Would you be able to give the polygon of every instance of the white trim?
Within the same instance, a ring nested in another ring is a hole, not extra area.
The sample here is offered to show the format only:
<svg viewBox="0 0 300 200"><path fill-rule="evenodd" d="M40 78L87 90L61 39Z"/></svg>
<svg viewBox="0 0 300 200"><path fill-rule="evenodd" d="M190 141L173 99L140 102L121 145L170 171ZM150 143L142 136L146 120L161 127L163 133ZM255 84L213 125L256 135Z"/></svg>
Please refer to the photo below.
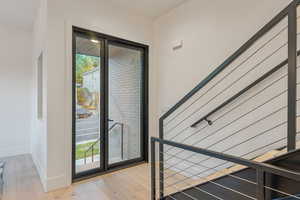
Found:
<svg viewBox="0 0 300 200"><path fill-rule="evenodd" d="M70 20L66 20L65 23L65 60L65 112L65 116L64 116L66 124L65 125L65 142L66 140L65 149L65 153L66 161L65 159L66 172L66 176L64 176L66 180L66 185L71 185L72 181L72 114L71 116L72 110L72 38L73 31L72 28L74 26L89 30L106 34L110 35L114 35L118 37L125 38L121 35L113 34L98 27L80 23L78 22L74 22ZM48 191L49 190L52 186L48 187Z"/></svg>
<svg viewBox="0 0 300 200"><path fill-rule="evenodd" d="M60 174L62 175L51 177L50 176L47 180L47 187L46 192L52 191L58 189L63 188L68 186L67 182L66 184L67 176L66 178L65 174Z"/></svg>
<svg viewBox="0 0 300 200"><path fill-rule="evenodd" d="M77 22L75 23L70 20L66 20L65 23L65 59L65 112L65 116L64 116L66 124L65 125L65 142L66 140L65 147L65 162L66 170L65 168L66 175L64 176L66 180L65 182L67 185L71 185L72 181L72 114L71 116L72 110L72 40L73 32L72 27L75 26L97 32L105 33L105 31L99 27L86 25L87 24L82 24ZM53 186L51 186L47 188L49 189Z"/></svg>
<svg viewBox="0 0 300 200"><path fill-rule="evenodd" d="M66 173L64 177L65 177L65 181L66 185L71 185L72 183L72 23L66 20L65 23L65 77L65 113L65 117L64 115L65 121L65 146L65 167L66 167L65 171Z"/></svg>
<svg viewBox="0 0 300 200"><path fill-rule="evenodd" d="M82 23L68 19L69 20L65 20L65 77L65 89L65 117L64 115L65 121L65 131L64 129L65 137L65 163L66 168L65 170L66 174L65 179L66 177L66 184L71 186L72 180L72 114L71 116L72 110L72 38L73 31L72 28L74 26L93 31L109 35L113 35L113 36L129 40L131 40L146 44L146 45L150 45L149 42L141 41L133 38L127 37L119 33L111 32L97 26L88 24L86 23ZM50 188L52 187L47 187Z"/></svg>
<svg viewBox="0 0 300 200"><path fill-rule="evenodd" d="M29 144L27 145L12 146L8 147L0 147L0 157L9 157L18 155L29 154L30 152L30 146Z"/></svg>
<svg viewBox="0 0 300 200"><path fill-rule="evenodd" d="M45 168L43 168L39 160L34 157L36 156L31 155L32 157L32 159L38 172L38 174L40 178L43 188L46 193L47 190L46 174L46 172Z"/></svg>

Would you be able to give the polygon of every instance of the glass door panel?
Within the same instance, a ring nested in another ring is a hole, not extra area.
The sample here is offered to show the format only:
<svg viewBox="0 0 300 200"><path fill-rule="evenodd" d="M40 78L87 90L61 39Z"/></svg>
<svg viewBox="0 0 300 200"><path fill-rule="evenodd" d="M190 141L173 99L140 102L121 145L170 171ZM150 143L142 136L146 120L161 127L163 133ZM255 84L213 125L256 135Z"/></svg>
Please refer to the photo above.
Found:
<svg viewBox="0 0 300 200"><path fill-rule="evenodd" d="M73 144L72 175L74 180L99 173L103 173L134 163L147 160L147 117L148 107L147 94L148 90L147 85L148 75L147 68L148 56L147 58L148 47L144 45L129 41L75 27L73 27L73 119Z"/></svg>
<svg viewBox="0 0 300 200"><path fill-rule="evenodd" d="M74 76L75 82L73 86L75 91L75 106L74 110L75 130L75 174L80 173L98 168L101 166L100 151L100 114L101 116L100 107L100 87L101 63L100 53L102 46L102 42L94 39L88 39L79 35L75 35L76 51L74 57L75 65Z"/></svg>
<svg viewBox="0 0 300 200"><path fill-rule="evenodd" d="M142 61L143 51L135 48L127 47L123 45L121 46L117 44L108 44L108 105L109 117L108 140L108 163L113 164L125 161L136 159L141 157L141 119L142 77L142 71L143 65Z"/></svg>

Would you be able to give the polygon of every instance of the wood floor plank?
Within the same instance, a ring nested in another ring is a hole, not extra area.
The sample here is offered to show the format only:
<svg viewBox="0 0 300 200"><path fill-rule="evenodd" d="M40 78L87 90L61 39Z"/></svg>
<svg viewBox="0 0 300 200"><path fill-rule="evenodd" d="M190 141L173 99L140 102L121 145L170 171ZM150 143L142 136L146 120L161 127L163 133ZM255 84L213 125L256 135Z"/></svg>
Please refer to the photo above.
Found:
<svg viewBox="0 0 300 200"><path fill-rule="evenodd" d="M43 188L36 169L30 155L23 155L6 158L3 159L7 162L5 170L4 179L5 180L0 197L0 200L148 200L150 195L149 186L150 181L149 178L149 168L148 164L144 164L134 167L118 171L73 184L69 187L47 193L43 192Z"/></svg>

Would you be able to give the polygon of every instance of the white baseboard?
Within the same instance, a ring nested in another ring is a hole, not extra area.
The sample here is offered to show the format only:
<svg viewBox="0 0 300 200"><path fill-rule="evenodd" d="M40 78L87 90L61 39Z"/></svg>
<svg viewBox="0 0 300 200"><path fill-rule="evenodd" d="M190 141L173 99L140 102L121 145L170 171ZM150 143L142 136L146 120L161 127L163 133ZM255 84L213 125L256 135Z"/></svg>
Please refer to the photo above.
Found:
<svg viewBox="0 0 300 200"><path fill-rule="evenodd" d="M45 192L49 192L54 190L63 188L68 186L67 179L66 175L63 174L58 176L52 177L47 178L46 170L45 169L38 160L39 159L35 159L33 155L33 161L36 167Z"/></svg>
<svg viewBox="0 0 300 200"><path fill-rule="evenodd" d="M54 190L63 188L68 186L66 179L67 181L67 179L65 174L64 174L57 176L53 177L49 177L47 180L47 190L46 190L47 192L52 191Z"/></svg>
<svg viewBox="0 0 300 200"><path fill-rule="evenodd" d="M32 156L33 161L35 165L41 181L43 188L46 193L47 189L47 185L46 176L46 171L45 169L41 164L39 160L35 158L35 156L31 154Z"/></svg>
<svg viewBox="0 0 300 200"><path fill-rule="evenodd" d="M29 146L30 145L24 145L20 146L6 147L0 147L0 158L3 157L9 157L19 155L25 154L29 154L30 153Z"/></svg>

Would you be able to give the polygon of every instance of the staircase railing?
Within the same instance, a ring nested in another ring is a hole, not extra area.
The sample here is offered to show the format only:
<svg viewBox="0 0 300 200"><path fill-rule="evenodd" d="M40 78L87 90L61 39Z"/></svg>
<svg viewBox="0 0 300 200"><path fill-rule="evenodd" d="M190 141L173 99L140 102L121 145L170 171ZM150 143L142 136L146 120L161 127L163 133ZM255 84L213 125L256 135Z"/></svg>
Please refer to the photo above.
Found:
<svg viewBox="0 0 300 200"><path fill-rule="evenodd" d="M161 183L162 179L156 180L156 156L155 154L156 144L170 146L193 153L207 156L212 159L216 159L220 160L224 163L230 162L241 166L255 170L256 176L256 182L247 179L247 178L236 175L233 173L228 173L225 175L244 183L254 186L256 190L255 194L241 192L231 187L216 180L216 178L208 178L200 176L203 172L194 174L188 171L191 167L189 167L183 170L179 171L170 170L170 171L166 179L170 180L173 179L169 184L165 186L165 189L169 188L174 189L166 195L159 199L171 199L175 200L180 199L191 199L195 200L200 199L204 199L203 195L208 195L212 199L227 199L223 196L220 196L213 193L209 189L205 189L205 187L201 187L201 184L195 184L192 179L200 180L204 183L209 183L224 190L224 196L226 192L231 193L231 199L250 199L265 200L266 193L272 191L282 194L287 198L288 197L294 199L300 199L297 195L288 193L287 191L284 191L267 184L267 177L274 176L282 177L294 181L298 181L298 187L300 182L300 171L295 171L272 165L267 163L263 163L245 159L227 154L200 148L175 142L152 137L151 142L151 199L155 200L157 196L156 186L157 182ZM168 154L172 159L176 159L182 162L190 162L194 167L200 164L179 157L174 154ZM202 166L205 171L213 170L206 166ZM185 187L181 188L176 187L180 184L184 183ZM175 169L171 165L168 169ZM185 175L177 177L180 173ZM166 153L162 152L159 152L160 155ZM300 189L298 189L298 194L300 193ZM161 173L165 173L164 171L160 172ZM243 186L239 186L240 189ZM198 197L202 196L202 198Z"/></svg>
<svg viewBox="0 0 300 200"><path fill-rule="evenodd" d="M288 59L285 60L278 65L266 73L258 79L246 87L230 98L218 106L203 117L191 125L192 128L194 128L203 121L209 122L207 123L212 126L213 122L208 118L212 115L241 96L261 82L276 72L284 66L288 64ZM298 57L300 54L300 50L296 52Z"/></svg>
<svg viewBox="0 0 300 200"><path fill-rule="evenodd" d="M124 139L124 124L119 122L116 122L109 128L108 133L117 126L120 126L121 128L121 158L123 161L124 155L123 145ZM99 143L101 139L100 136L84 153L84 165L85 163L86 165L87 155L91 150L92 154L91 157L93 163L94 161L94 151L95 145ZM114 120L109 120L112 121Z"/></svg>
<svg viewBox="0 0 300 200"><path fill-rule="evenodd" d="M187 109L193 106L199 97L182 110L177 110L193 98L200 90L204 88L222 72L235 61L244 53L256 44L258 40L267 34L272 29L286 18L288 22L286 26L282 30L261 46L236 67L237 68L244 64L252 58L263 48L274 40L274 38L281 34L286 29L288 33L287 38L288 38L287 42L274 51L253 67L257 67L274 55L285 46L287 46L287 59L282 61L282 62L230 98L226 100L211 111L204 115L200 119L183 129L184 131L188 128L196 128L202 121L206 121L209 125L213 125L214 122L209 117L234 101L238 98L276 72L284 66L287 65L287 89L287 106L281 108L267 116L269 116L283 109L287 108L287 121L279 124L275 128L286 123L287 125L287 134L285 138L287 140L286 144L288 151L292 151L296 149L296 141L297 131L296 127L297 111L297 98L297 87L299 83L297 83L297 58L300 54L297 50L297 23L297 8L300 2L300 0L294 0L268 23L263 27L252 37L219 66L169 110L159 118L159 139L154 140L159 143L159 197L160 199L164 198L164 173L165 165L168 160L164 159L165 155L176 145L172 143L166 152L164 149L165 139L166 134L164 129L166 125L170 124ZM177 129L177 127L192 115L189 115L170 129L169 128L167 133ZM183 131L181 131L168 140L170 140L181 135ZM263 167L263 171L259 170L259 174L261 175L265 169ZM266 118L263 118L256 121L256 123ZM199 112L196 109L192 114ZM239 132L236 132L230 135L233 136ZM222 141L221 140L213 144L215 145ZM180 143L184 141L176 141ZM255 165L256 168L259 165ZM264 131L269 131L274 129ZM152 171L154 173L153 168Z"/></svg>

